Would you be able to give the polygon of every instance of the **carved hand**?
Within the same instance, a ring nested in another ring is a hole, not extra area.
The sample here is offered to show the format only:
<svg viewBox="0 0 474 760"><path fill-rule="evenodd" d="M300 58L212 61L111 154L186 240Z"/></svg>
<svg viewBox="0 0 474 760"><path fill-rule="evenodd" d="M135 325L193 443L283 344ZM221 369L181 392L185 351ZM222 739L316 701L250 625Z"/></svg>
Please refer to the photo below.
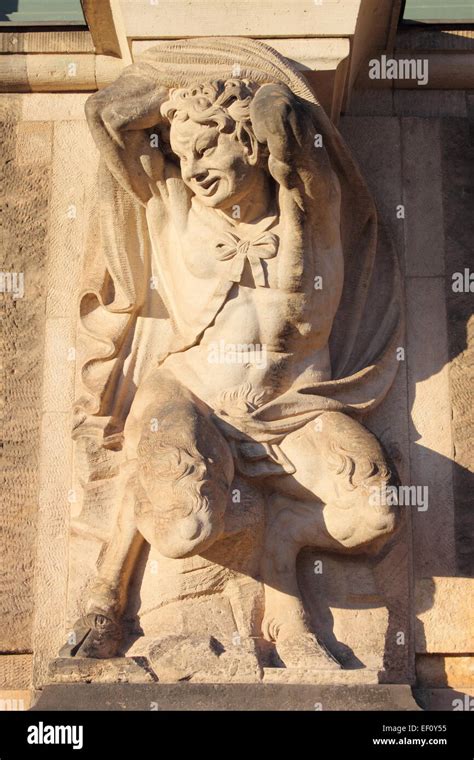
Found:
<svg viewBox="0 0 474 760"><path fill-rule="evenodd" d="M273 155L280 160L284 160L286 148L291 148L294 140L301 144L301 136L297 118L298 100L294 93L285 85L280 83L262 85L257 92L250 106L251 119L257 139L261 142L267 144Z"/></svg>
<svg viewBox="0 0 474 760"><path fill-rule="evenodd" d="M304 117L302 103L285 84L267 84L259 88L250 107L251 119L255 134L259 142L267 145L270 153L269 170L277 181L287 187L292 184L293 162L296 150L301 150L303 139L301 128L301 117Z"/></svg>
<svg viewBox="0 0 474 760"><path fill-rule="evenodd" d="M168 88L157 85L153 70L144 64L136 64L124 70L120 77L111 85L91 96L86 103L86 113L89 125L95 141L110 171L124 188L145 204L151 196L153 183L163 174L164 161L163 150L167 143L166 123L160 112L161 105L168 96ZM155 126L159 134L159 146L152 146L146 130ZM147 164L143 163L147 156Z"/></svg>
<svg viewBox="0 0 474 760"><path fill-rule="evenodd" d="M312 195L325 193L328 182L332 183L332 174L326 152L323 148L315 148L314 142L316 127L306 104L283 83L262 85L257 92L251 105L250 110L253 128L258 141L269 146L269 171L280 184L287 188L304 187L307 194Z"/></svg>
<svg viewBox="0 0 474 760"><path fill-rule="evenodd" d="M160 113L161 106L168 96L168 88L161 86L157 86L155 81L152 77L140 72L125 70L122 74L112 85L90 97L86 105L86 111L91 127L98 122L105 126L110 136L121 145L122 141L121 133L125 131L142 130L166 123Z"/></svg>

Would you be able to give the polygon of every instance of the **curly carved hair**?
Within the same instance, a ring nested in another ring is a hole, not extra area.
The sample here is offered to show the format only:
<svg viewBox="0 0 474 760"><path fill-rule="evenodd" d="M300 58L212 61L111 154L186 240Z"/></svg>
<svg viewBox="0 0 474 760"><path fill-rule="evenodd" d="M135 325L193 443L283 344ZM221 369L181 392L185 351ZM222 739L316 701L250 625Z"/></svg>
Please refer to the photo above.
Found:
<svg viewBox="0 0 474 760"><path fill-rule="evenodd" d="M138 468L139 479L146 493L155 492L162 496L155 505L154 520L157 527L166 525L172 515L176 519L183 519L194 513L209 511L216 508L216 498L225 506L227 493L234 475L234 469L232 457L219 431L207 418L199 416L194 431L197 440L192 440L185 430L174 427L166 429L166 416L161 421L162 427L154 433L147 427L141 437L138 448L139 459Z"/></svg>
<svg viewBox="0 0 474 760"><path fill-rule="evenodd" d="M388 484L395 477L387 463L382 448L374 435L348 417L339 417L339 426L332 434L326 453L329 468L341 477L345 488L349 491L359 488L369 489L373 486L383 483Z"/></svg>
<svg viewBox="0 0 474 760"><path fill-rule="evenodd" d="M191 120L198 124L207 125L215 125L219 132L233 133L242 145L248 145L251 137L255 141L255 137L250 116L250 105L256 92L260 85L247 79L232 79L216 80L203 84L197 84L187 88L172 88L169 93L169 98L161 107L161 114L171 122ZM259 159L265 156L267 151L259 144Z"/></svg>

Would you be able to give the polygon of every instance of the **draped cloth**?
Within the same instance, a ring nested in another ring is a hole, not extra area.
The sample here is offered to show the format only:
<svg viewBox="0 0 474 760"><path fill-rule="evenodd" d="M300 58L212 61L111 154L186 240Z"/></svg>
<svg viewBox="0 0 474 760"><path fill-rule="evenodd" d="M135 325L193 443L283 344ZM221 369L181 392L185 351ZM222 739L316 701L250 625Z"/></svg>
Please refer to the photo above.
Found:
<svg viewBox="0 0 474 760"><path fill-rule="evenodd" d="M344 262L342 294L329 337L331 379L306 387L291 389L247 414L242 435L264 442L276 441L326 410L337 410L354 415L364 414L379 404L392 384L398 365L396 349L401 344L403 332L401 284L397 260L387 239L379 234L376 210L367 187L340 134L329 119L305 80L292 64L267 45L255 40L235 38L201 38L166 42L147 51L129 69L153 78L158 87L186 87L196 83L235 77L236 67L240 77L259 83L283 83L304 102L314 133L320 134L329 162L339 181L341 192L341 234ZM75 437L100 429L105 447L117 445L138 384L153 363L157 366L171 352L184 350L200 337L205 321L183 338L164 291L153 287L153 254L146 209L133 194L123 172L116 170L109 156L103 155L100 162L96 224L90 231L89 263L86 267L84 289L80 301L80 329L82 394L75 407ZM262 260L277 255L278 244L269 230L251 245L227 238L215 252L216 258L228 259L237 280L246 257L250 256L256 288L263 285ZM308 194L303 200L306 212L318 201ZM212 297L226 299L225 287Z"/></svg>

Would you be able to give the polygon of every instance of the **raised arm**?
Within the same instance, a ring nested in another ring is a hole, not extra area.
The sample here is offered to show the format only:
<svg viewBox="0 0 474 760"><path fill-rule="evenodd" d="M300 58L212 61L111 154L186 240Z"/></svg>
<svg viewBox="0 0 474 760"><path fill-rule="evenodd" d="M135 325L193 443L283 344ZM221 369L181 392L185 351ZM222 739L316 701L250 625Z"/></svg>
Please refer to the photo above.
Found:
<svg viewBox="0 0 474 760"><path fill-rule="evenodd" d="M300 191L301 201L304 207L304 194L312 201L322 192L325 198L336 178L321 140L317 140L316 129L310 106L290 90L284 83L263 85L258 89L250 108L253 128L258 141L267 145L269 152L269 171L278 183L287 189Z"/></svg>
<svg viewBox="0 0 474 760"><path fill-rule="evenodd" d="M263 85L259 88L251 105L251 116L253 128L258 141L266 145L269 153L268 170L279 185L280 213L288 220L283 230L284 242L279 264L279 287L290 292L308 292L313 288L315 275L322 274L322 268L334 268L330 261L337 262L342 260L340 231L340 187L338 178L330 162L322 137L318 132L318 120L314 108L296 95L283 83ZM308 257L308 242L311 238L312 255ZM305 235L299 234L303 227L306 231Z"/></svg>
<svg viewBox="0 0 474 760"><path fill-rule="evenodd" d="M161 105L168 98L168 89L157 85L153 69L145 64L134 64L125 69L114 83L91 96L86 103L86 115L91 132L102 156L111 172L120 184L143 204L147 203L164 174L164 159L162 148L166 141L166 123L160 112Z"/></svg>

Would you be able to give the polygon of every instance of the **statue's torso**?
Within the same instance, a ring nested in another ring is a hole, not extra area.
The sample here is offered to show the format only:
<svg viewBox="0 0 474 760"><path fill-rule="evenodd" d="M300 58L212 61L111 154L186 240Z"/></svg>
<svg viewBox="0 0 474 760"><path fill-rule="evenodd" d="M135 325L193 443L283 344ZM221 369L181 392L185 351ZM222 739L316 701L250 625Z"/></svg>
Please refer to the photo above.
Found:
<svg viewBox="0 0 474 760"><path fill-rule="evenodd" d="M198 343L185 351L171 354L163 364L184 384L214 408L221 407L230 411L235 401L234 391L246 394L250 385L252 397L259 394L261 403L267 401L283 392L296 382L329 380L330 369L327 345L319 349L310 350L310 340L296 333L287 315L289 296L278 289L261 289L235 284L232 289L222 309L217 316L214 323L207 328Z"/></svg>
<svg viewBox="0 0 474 760"><path fill-rule="evenodd" d="M238 281L229 286L228 275L233 262L219 260L216 253L219 242L229 229L215 212L190 209L185 225L170 218L167 225L154 226L151 212L150 232L154 245L157 264L172 306L185 324L199 325L201 314L206 314L199 333L186 349L173 352L162 363L178 380L215 409L222 408L230 411L235 399L246 394L264 403L296 385L301 386L330 379L330 365L327 341L333 314L326 311L324 300L310 283L304 292L292 292L280 287L281 258L284 254L280 219L255 225L238 225L230 228L237 237L252 241L268 231L279 239L280 244L275 255L258 264L264 272L264 286L257 285L258 271L247 259ZM335 291L328 279L326 293ZM315 253L308 249L303 255L308 259ZM219 286L222 282L227 283L224 296Z"/></svg>

